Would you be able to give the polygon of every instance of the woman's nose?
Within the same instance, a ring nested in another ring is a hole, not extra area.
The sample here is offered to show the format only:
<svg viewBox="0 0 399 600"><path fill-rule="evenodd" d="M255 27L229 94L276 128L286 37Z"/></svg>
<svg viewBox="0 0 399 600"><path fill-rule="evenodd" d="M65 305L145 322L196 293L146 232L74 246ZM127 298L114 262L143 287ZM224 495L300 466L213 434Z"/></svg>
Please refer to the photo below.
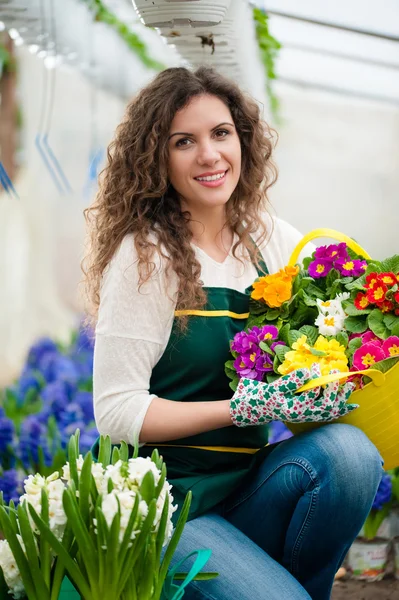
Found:
<svg viewBox="0 0 399 600"><path fill-rule="evenodd" d="M211 143L203 143L199 148L197 160L200 165L208 164L209 165L213 165L217 163L220 159L220 153L215 146Z"/></svg>

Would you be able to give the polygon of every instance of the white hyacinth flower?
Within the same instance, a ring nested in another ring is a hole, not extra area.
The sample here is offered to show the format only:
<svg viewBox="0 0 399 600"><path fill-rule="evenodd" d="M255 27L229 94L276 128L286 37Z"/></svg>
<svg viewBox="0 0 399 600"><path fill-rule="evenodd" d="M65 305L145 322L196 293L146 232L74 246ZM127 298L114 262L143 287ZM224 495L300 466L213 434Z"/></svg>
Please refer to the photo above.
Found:
<svg viewBox="0 0 399 600"><path fill-rule="evenodd" d="M118 511L118 499L120 504L120 513L121 523L120 541L123 538L139 488L147 472L151 471L154 478L155 486L160 481L161 473L150 458L137 457L126 462L119 460L113 465L108 465L104 474L101 493L103 494L102 509L106 521L109 527ZM173 497L171 493L172 486L166 480L157 501L153 527L154 533L158 532L161 517L166 497L169 496L169 506L167 523L163 545L168 542L173 532L172 514L177 510L177 505L173 506ZM148 513L148 504L142 499L139 504L138 517L131 537L133 541L141 529L141 525ZM112 491L108 494L108 482L111 478L113 485Z"/></svg>
<svg viewBox="0 0 399 600"><path fill-rule="evenodd" d="M145 458L141 457L134 458L136 459L131 458L128 462L129 474L129 478L130 482L136 485L140 486L142 482L144 477L148 471L151 471L154 477L155 486L159 481L161 474L157 468L154 462L148 457Z"/></svg>
<svg viewBox="0 0 399 600"><path fill-rule="evenodd" d="M0 540L0 566L3 572L4 578L6 583L9 588L9 592L14 599L18 600L26 597L26 594L18 567L8 542L5 540ZM17 536L22 547L24 549L22 539L19 535Z"/></svg>
<svg viewBox="0 0 399 600"><path fill-rule="evenodd" d="M38 515L41 515L41 492L43 488L48 496L49 514L49 527L56 537L61 540L64 532L67 519L62 502L62 498L65 487L63 482L59 477L58 471L46 478L38 474L29 476L24 483L25 494L20 497L21 503L26 502L33 506ZM29 509L28 516L33 531L40 533L31 516Z"/></svg>
<svg viewBox="0 0 399 600"><path fill-rule="evenodd" d="M315 325L318 327L320 335L334 336L338 333L343 330L344 326L344 321L345 315L337 314L323 314L321 312L315 321Z"/></svg>
<svg viewBox="0 0 399 600"><path fill-rule="evenodd" d="M62 478L68 482L66 483L69 483L71 479L69 462L67 462L63 467L63 474ZM81 453L76 461L76 464L79 477L80 476L84 461L84 459Z"/></svg>

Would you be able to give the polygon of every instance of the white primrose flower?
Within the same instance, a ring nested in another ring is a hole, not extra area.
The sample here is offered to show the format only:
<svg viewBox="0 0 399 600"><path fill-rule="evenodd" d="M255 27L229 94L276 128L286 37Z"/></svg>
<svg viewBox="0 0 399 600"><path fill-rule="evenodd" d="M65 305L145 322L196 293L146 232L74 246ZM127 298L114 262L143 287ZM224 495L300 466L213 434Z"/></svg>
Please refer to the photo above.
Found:
<svg viewBox="0 0 399 600"><path fill-rule="evenodd" d="M343 330L344 326L344 321L345 315L335 314L323 314L321 312L315 321L315 325L318 327L320 335L334 336L338 333Z"/></svg>
<svg viewBox="0 0 399 600"><path fill-rule="evenodd" d="M341 303L344 301L348 300L350 297L350 293L346 292L341 293L337 294L335 299L340 301Z"/></svg>
<svg viewBox="0 0 399 600"><path fill-rule="evenodd" d="M8 542L5 540L0 540L0 566L3 572L4 578L6 583L9 588L9 592L14 599L17 600L27 597L22 580L17 564ZM19 541L23 549L25 550L21 536L17 535Z"/></svg>
<svg viewBox="0 0 399 600"><path fill-rule="evenodd" d="M341 301L336 299L332 300L323 301L317 297L316 301L320 313L324 315L343 315L345 314L342 307Z"/></svg>

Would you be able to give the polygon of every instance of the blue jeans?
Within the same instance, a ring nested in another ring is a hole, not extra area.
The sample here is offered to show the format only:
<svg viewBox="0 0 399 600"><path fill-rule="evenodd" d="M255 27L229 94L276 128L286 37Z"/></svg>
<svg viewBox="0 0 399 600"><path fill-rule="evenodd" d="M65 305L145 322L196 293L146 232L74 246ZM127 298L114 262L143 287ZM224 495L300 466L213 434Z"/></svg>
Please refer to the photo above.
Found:
<svg viewBox="0 0 399 600"><path fill-rule="evenodd" d="M255 475L214 511L201 516L187 523L173 560L178 561L194 549L212 548L212 555L204 570L219 572L219 577L210 581L195 581L188 585L183 600L326 600L330 597L334 576L369 512L382 475L382 460L376 448L358 428L344 424L330 424L279 443L267 457ZM187 571L191 565L188 560L182 567Z"/></svg>

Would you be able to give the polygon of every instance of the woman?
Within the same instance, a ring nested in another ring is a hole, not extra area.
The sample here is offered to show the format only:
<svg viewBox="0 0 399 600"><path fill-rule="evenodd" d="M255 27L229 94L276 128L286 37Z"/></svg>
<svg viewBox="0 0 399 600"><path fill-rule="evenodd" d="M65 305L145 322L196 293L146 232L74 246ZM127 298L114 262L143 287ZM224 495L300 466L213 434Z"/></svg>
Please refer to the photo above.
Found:
<svg viewBox="0 0 399 600"><path fill-rule="evenodd" d="M186 592L187 599L237 600L328 599L334 575L368 513L381 477L381 461L376 449L358 429L340 424L330 425L272 446L267 446L268 422L277 417L274 408L287 408L287 401L310 375L305 369L291 374L291 387L246 390L247 379L232 396L224 370L232 337L244 328L249 306L248 289L257 276L283 267L301 235L289 225L267 215L267 189L275 182L270 131L260 118L258 106L232 83L205 66L193 73L183 68L165 70L131 101L111 147L97 202L86 214L91 229L92 245L87 281L96 323L94 389L96 421L101 434L110 434L112 442L140 442L140 454L148 457L157 446L165 459L176 500L180 506L188 489L193 491L192 509L175 560L200 547L213 549L207 569L221 573L214 581L191 583ZM344 404L352 390L347 386L340 392L336 383L319 392L334 414L347 412L356 406ZM302 394L301 401L311 400L313 396Z"/></svg>

